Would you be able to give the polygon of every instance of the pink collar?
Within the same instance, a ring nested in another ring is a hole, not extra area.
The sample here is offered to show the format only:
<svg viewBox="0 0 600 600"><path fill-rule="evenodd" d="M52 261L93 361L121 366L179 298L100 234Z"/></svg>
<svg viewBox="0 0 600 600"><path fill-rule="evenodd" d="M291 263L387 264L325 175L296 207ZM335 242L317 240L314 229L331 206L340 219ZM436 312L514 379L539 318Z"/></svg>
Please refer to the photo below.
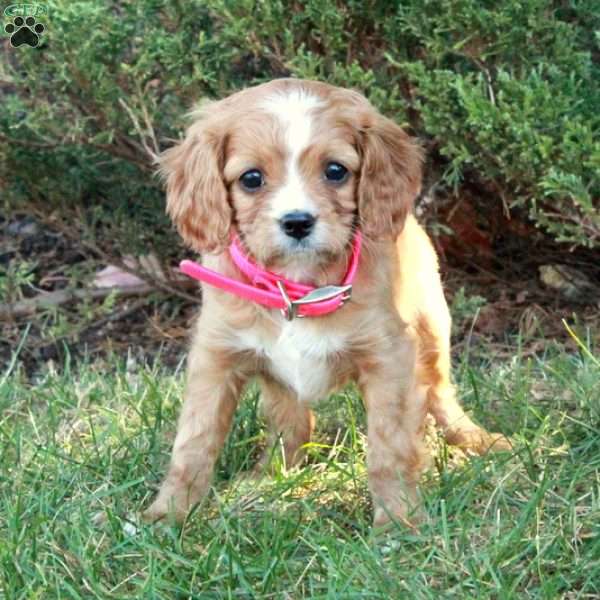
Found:
<svg viewBox="0 0 600 600"><path fill-rule="evenodd" d="M271 308L279 308L288 320L293 320L294 317L319 316L334 312L350 299L353 283L357 269L361 251L362 237L360 230L357 230L352 243L352 254L347 271L340 286L329 285L319 288L287 280L283 276L261 268L243 251L238 237L234 235L229 250L231 258L240 271L250 280L250 285L225 276L190 260L185 260L180 263L180 270L188 276L238 296Z"/></svg>

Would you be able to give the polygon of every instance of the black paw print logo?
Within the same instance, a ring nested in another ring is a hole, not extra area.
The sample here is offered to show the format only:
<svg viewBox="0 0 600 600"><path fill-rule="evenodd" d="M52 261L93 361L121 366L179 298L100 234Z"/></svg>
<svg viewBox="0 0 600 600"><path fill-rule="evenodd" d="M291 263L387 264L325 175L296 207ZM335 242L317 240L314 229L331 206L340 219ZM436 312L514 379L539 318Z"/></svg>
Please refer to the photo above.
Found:
<svg viewBox="0 0 600 600"><path fill-rule="evenodd" d="M9 23L5 25L5 32L11 34L10 42L13 47L17 47L26 44L32 47L36 47L39 42L39 38L43 33L46 27L41 23L36 23L35 17L29 16L25 19L19 16L13 20L13 23Z"/></svg>

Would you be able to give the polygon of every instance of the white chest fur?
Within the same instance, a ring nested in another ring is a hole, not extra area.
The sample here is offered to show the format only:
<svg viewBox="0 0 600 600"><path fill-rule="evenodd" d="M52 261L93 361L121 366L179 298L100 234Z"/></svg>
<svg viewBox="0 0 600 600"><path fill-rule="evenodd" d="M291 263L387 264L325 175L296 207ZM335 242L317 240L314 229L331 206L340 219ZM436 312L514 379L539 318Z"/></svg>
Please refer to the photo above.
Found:
<svg viewBox="0 0 600 600"><path fill-rule="evenodd" d="M325 333L322 327L316 327L308 320L297 319L282 325L279 335L274 337L266 337L254 330L246 330L238 333L239 344L245 349L253 350L266 359L269 370L275 377L295 391L301 401L314 401L322 397L328 392L332 379L330 360L333 355L343 350L346 338L338 333Z"/></svg>

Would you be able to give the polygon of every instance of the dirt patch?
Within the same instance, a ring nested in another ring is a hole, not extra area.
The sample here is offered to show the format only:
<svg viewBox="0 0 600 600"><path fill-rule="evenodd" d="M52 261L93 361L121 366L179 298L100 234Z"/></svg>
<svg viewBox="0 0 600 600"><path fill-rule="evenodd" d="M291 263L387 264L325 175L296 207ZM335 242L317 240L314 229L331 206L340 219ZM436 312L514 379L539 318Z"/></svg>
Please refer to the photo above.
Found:
<svg viewBox="0 0 600 600"><path fill-rule="evenodd" d="M42 304L25 315L8 316L0 321L0 363L8 365L19 347L18 361L29 376L49 362L60 364L67 360L76 362L82 359L101 360L107 355L133 356L140 361L151 362L157 357L167 366L176 366L185 355L189 327L200 303L200 293L185 289L182 294L162 289L116 296L107 292L93 298L92 282L96 273L107 265L106 257L79 243L75 238L29 214L21 213L0 220L0 253L1 303L6 306L35 300L58 291L77 292L79 296L49 307Z"/></svg>

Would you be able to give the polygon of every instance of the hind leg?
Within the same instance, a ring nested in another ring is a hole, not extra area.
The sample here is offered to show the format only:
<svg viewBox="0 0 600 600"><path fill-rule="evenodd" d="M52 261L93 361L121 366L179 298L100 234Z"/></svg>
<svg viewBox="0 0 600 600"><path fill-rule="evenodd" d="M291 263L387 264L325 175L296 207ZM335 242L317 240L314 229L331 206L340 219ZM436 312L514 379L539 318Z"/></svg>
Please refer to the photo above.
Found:
<svg viewBox="0 0 600 600"><path fill-rule="evenodd" d="M509 440L500 433L491 433L473 422L460 405L456 397L456 391L450 380L450 318L447 314L437 314L435 321L427 315L420 314L416 327L419 339L419 362L418 371L420 381L428 386L427 401L429 410L438 425L443 430L446 441L450 444L482 454L490 450L507 450L511 448Z"/></svg>
<svg viewBox="0 0 600 600"><path fill-rule="evenodd" d="M427 400L428 410L443 430L448 443L472 450L480 454L490 449L508 449L511 445L502 434L490 433L473 422L465 413L456 398L455 390L450 378L450 339L451 321L440 278L436 253L426 233L417 223L413 217L408 217L402 234L397 238L398 268L395 290L396 307L402 320L411 325L416 337L418 350L417 365L417 381L428 388Z"/></svg>
<svg viewBox="0 0 600 600"><path fill-rule="evenodd" d="M457 401L454 386L449 382L444 382L430 387L427 395L428 409L433 416L438 426L442 428L447 443L461 448L470 450L478 454L483 454L490 450L511 450L511 444L505 436L499 433L489 432L472 421Z"/></svg>
<svg viewBox="0 0 600 600"><path fill-rule="evenodd" d="M261 399L263 412L269 428L269 442L262 459L259 463L259 467L266 466L271 456L274 444L281 438L285 468L289 468L298 464L304 456L302 446L310 441L315 421L314 416L308 406L299 402L294 394L288 389L269 377L261 377Z"/></svg>

